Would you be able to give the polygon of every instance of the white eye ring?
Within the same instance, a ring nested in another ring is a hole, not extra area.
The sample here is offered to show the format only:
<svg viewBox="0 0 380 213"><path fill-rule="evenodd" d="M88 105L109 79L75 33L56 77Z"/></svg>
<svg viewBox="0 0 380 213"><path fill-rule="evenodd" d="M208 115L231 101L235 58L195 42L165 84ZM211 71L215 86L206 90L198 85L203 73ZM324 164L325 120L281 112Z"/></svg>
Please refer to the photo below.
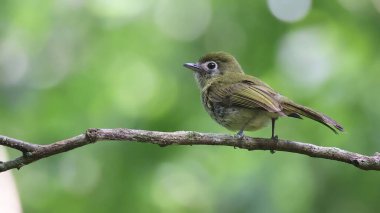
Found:
<svg viewBox="0 0 380 213"><path fill-rule="evenodd" d="M208 61L210 62L206 62L206 64L205 64L208 70L216 70L218 68L218 64L217 63L213 61Z"/></svg>

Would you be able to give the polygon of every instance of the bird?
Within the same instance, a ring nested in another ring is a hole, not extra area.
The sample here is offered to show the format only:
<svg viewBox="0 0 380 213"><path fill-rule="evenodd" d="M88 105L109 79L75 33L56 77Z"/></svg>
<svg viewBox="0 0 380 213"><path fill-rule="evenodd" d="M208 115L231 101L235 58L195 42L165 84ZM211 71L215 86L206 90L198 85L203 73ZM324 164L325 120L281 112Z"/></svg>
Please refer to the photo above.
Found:
<svg viewBox="0 0 380 213"><path fill-rule="evenodd" d="M183 66L193 71L197 83L201 92L201 98L202 104L210 116L218 123L224 127L232 131L238 131L236 136L240 138L244 137L244 131L255 131L267 126L271 123L271 139L278 140L278 136L275 133L275 124L277 119L283 117L289 117L301 119L305 117L318 122L331 129L334 133L343 132L345 128L336 121L324 114L316 111L308 107L298 104L277 92L264 82L258 78L245 73L236 59L231 54L224 52L212 52L204 55L195 63L185 63Z"/></svg>

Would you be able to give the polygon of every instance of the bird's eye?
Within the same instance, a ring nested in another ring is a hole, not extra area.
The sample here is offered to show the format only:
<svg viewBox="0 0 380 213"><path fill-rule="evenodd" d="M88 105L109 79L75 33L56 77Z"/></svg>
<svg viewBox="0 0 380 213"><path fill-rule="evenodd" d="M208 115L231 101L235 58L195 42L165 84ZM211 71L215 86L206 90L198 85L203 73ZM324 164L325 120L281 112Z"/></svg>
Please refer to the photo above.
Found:
<svg viewBox="0 0 380 213"><path fill-rule="evenodd" d="M207 63L207 67L210 71L211 70L217 69L217 63L213 61L211 61Z"/></svg>

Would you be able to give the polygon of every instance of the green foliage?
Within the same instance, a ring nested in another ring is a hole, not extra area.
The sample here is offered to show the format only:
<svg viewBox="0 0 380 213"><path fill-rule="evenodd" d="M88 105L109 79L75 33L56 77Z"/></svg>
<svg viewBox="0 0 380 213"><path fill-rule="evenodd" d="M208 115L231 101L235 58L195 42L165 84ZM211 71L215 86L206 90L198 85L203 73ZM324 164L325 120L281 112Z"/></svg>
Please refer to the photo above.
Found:
<svg viewBox="0 0 380 213"><path fill-rule="evenodd" d="M379 136L380 118L380 100L377 96L380 89L379 15L378 1L315 1L304 18L294 21L283 21L274 16L265 1L205 1L101 0L83 1L79 0L29 1L12 0L2 2L0 9L0 134L39 143L47 143L79 134L92 127L105 128L123 127L166 131L187 130L233 134L212 121L202 107L196 85L191 72L182 67L182 63L195 61L206 52L221 50L234 54L248 74L257 76L285 95L297 102L324 112L343 124L347 132L337 136L319 124L309 120L283 119L277 122L277 133L282 138L341 148L370 155L380 150ZM144 212L375 212L378 208L380 174L376 172L365 172L345 164L288 153L251 152L224 147L194 146L174 146L163 148L147 144L105 142L72 151L40 161L14 172L25 212ZM270 137L270 128L247 134L253 136ZM19 153L10 152L14 158Z"/></svg>

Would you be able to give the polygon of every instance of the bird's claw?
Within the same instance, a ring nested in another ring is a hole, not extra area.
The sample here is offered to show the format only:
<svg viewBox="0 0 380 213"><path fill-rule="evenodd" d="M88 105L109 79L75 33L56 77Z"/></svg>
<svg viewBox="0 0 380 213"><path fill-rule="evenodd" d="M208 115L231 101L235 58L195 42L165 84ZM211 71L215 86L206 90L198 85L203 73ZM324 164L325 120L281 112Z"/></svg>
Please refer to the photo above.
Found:
<svg viewBox="0 0 380 213"><path fill-rule="evenodd" d="M243 131L241 130L234 136L238 139L238 140L237 144L238 142L238 148L240 144L241 143L245 136ZM234 149L236 149L236 146L234 146Z"/></svg>
<svg viewBox="0 0 380 213"><path fill-rule="evenodd" d="M244 137L244 132L240 130L236 135L237 138L239 139L243 139Z"/></svg>
<svg viewBox="0 0 380 213"><path fill-rule="evenodd" d="M279 139L278 136L279 135L272 135L271 140L272 140L277 143ZM274 152L276 151L271 149L270 152L272 154L276 153Z"/></svg>
<svg viewBox="0 0 380 213"><path fill-rule="evenodd" d="M279 138L278 139L278 135L275 135L271 137L272 140L276 142L278 142Z"/></svg>

